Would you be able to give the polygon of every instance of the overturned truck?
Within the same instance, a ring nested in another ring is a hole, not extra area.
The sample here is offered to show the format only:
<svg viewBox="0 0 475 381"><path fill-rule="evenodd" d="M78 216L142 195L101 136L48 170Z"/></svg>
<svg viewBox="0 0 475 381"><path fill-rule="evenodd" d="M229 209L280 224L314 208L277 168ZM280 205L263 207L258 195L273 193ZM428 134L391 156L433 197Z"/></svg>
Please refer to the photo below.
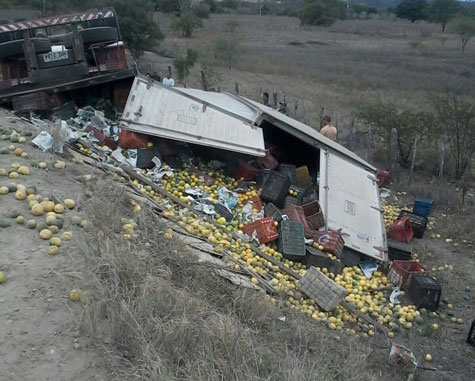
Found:
<svg viewBox="0 0 475 381"><path fill-rule="evenodd" d="M225 93L217 93L185 88L171 88L139 75L134 80L121 120L122 127L130 131L186 143L211 150L230 167L235 166L236 173L240 173L239 164L262 160L270 151L282 163L289 163L296 167L305 166L313 180L313 187L324 215L324 231L339 231L344 239L345 251L348 255L356 254L358 258L362 254L383 262L388 261L386 236L375 168L348 149L328 139L312 128L263 105L243 97Z"/></svg>
<svg viewBox="0 0 475 381"><path fill-rule="evenodd" d="M92 102L91 97L112 99L119 105L124 104L136 71L128 67L116 13L112 7L102 10L93 10L78 14L57 16L28 21L19 21L0 25L0 103L11 105L16 112L47 111L60 108L66 104L86 105Z"/></svg>

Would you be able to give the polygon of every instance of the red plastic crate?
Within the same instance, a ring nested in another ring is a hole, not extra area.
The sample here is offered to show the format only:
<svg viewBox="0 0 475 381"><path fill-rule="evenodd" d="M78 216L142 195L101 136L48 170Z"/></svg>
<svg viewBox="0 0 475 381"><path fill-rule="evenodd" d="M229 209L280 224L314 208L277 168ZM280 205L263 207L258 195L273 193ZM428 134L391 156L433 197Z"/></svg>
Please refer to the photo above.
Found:
<svg viewBox="0 0 475 381"><path fill-rule="evenodd" d="M279 163L274 157L271 153L267 153L264 157L261 157L256 159L256 163L263 169L269 170L273 170L278 167Z"/></svg>
<svg viewBox="0 0 475 381"><path fill-rule="evenodd" d="M259 196L255 196L251 198L250 201L252 201L253 205L253 209L259 210L260 211L262 209L263 205L262 201Z"/></svg>
<svg viewBox="0 0 475 381"><path fill-rule="evenodd" d="M238 162L238 170L232 175L235 179L239 180L242 178L246 181L255 181L257 177L258 170L243 160L239 159Z"/></svg>
<svg viewBox="0 0 475 381"><path fill-rule="evenodd" d="M122 129L119 138L119 147L126 149L132 149L147 148L148 138L147 136L142 134Z"/></svg>
<svg viewBox="0 0 475 381"><path fill-rule="evenodd" d="M247 225L242 228L243 233L248 235L252 237L253 233L256 232L260 244L267 243L276 240L279 236L277 228L274 223L273 217L265 217Z"/></svg>
<svg viewBox="0 0 475 381"><path fill-rule="evenodd" d="M389 181L389 172L384 170L378 170L377 174L378 182L378 183L380 187L384 187L388 185Z"/></svg>
<svg viewBox="0 0 475 381"><path fill-rule="evenodd" d="M311 229L305 216L304 209L300 206L294 205L292 205L287 208L283 209L282 212L283 214L288 216L289 220L294 221L300 222L303 224L304 230L304 231L308 231L311 230Z"/></svg>
<svg viewBox="0 0 475 381"><path fill-rule="evenodd" d="M317 230L324 226L325 224L324 216L318 201L310 201L312 202L302 205L303 209L308 222L311 229Z"/></svg>
<svg viewBox="0 0 475 381"><path fill-rule="evenodd" d="M344 248L344 241L341 234L337 232L321 231L313 231L312 236L313 240L324 247L324 251L330 253L334 255L338 258L340 258Z"/></svg>
<svg viewBox="0 0 475 381"><path fill-rule="evenodd" d="M410 279L412 275L427 275L428 273L427 269L418 262L414 260L394 260L388 275L388 279L394 284L402 289L406 289L410 283Z"/></svg>
<svg viewBox="0 0 475 381"><path fill-rule="evenodd" d="M389 235L391 239L397 241L406 243L410 242L413 236L413 230L412 225L409 218L396 219L389 229Z"/></svg>

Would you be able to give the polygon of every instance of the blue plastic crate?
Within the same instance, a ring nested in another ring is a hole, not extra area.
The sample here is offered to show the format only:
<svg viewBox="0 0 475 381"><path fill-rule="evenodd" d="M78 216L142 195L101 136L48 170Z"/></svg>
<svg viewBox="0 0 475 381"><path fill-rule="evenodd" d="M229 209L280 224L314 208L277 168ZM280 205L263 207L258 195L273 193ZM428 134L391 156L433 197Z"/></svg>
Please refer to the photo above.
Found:
<svg viewBox="0 0 475 381"><path fill-rule="evenodd" d="M413 208L413 213L419 216L426 217L428 217L431 213L433 204L433 200L428 198L417 197L414 203Z"/></svg>

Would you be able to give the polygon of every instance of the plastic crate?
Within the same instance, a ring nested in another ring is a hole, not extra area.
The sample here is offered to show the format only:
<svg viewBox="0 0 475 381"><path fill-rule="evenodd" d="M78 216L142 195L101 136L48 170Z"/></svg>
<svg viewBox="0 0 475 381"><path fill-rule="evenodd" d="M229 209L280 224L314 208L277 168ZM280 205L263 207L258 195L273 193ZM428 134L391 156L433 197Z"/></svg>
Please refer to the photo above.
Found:
<svg viewBox="0 0 475 381"><path fill-rule="evenodd" d="M305 216L304 209L300 206L295 205L291 205L291 206L282 210L283 215L287 215L290 220L293 221L301 222L303 224L304 230L304 231L311 230L311 229Z"/></svg>
<svg viewBox="0 0 475 381"><path fill-rule="evenodd" d="M474 346L475 348L475 320L473 320L470 328L469 333L467 337L466 342L472 346Z"/></svg>
<svg viewBox="0 0 475 381"><path fill-rule="evenodd" d="M414 202L413 209L413 213L417 215L422 217L426 217L430 216L432 210L433 204L433 200L428 198L417 197L415 201Z"/></svg>
<svg viewBox="0 0 475 381"><path fill-rule="evenodd" d="M233 175L234 178L238 180L242 178L246 181L255 181L258 173L258 170L248 163L243 160L239 159L238 162L238 169Z"/></svg>
<svg viewBox="0 0 475 381"><path fill-rule="evenodd" d="M260 211L262 209L263 205L262 201L259 196L255 196L253 197L249 200L253 203L252 208Z"/></svg>
<svg viewBox="0 0 475 381"><path fill-rule="evenodd" d="M279 234L272 218L273 217L264 217L253 222L245 226L241 229L243 233L248 235L252 237L255 231L260 244L267 243L276 240L279 236Z"/></svg>
<svg viewBox="0 0 475 381"><path fill-rule="evenodd" d="M297 197L301 202L306 193L306 189L298 186L296 185L291 185L289 191L292 191L298 193L294 196Z"/></svg>
<svg viewBox="0 0 475 381"><path fill-rule="evenodd" d="M392 265L390 271L389 269L388 278L394 285L398 286L402 289L406 289L408 286L412 275L428 275L427 269L415 260L410 260L406 261L402 260L395 260Z"/></svg>
<svg viewBox="0 0 475 381"><path fill-rule="evenodd" d="M310 178L309 171L307 166L302 166L297 168L296 169L296 184L301 187L305 189L310 190L312 187L312 183Z"/></svg>
<svg viewBox="0 0 475 381"><path fill-rule="evenodd" d="M294 261L302 261L306 254L304 231L303 224L299 222L286 220L282 220L279 226L279 239L278 246L279 250L283 255L287 259Z"/></svg>
<svg viewBox="0 0 475 381"><path fill-rule="evenodd" d="M338 258L340 258L344 248L344 241L341 234L337 232L321 231L312 231L312 239L320 245L324 247L324 252L330 253L334 255Z"/></svg>
<svg viewBox="0 0 475 381"><path fill-rule="evenodd" d="M423 217L407 211L403 210L400 213L398 218L408 218L412 227L413 233L413 237L415 238L422 239L428 222L428 218L427 217Z"/></svg>
<svg viewBox="0 0 475 381"><path fill-rule="evenodd" d="M279 165L279 163L271 153L267 153L264 157L256 158L256 162L262 170L263 169L268 170L272 170L276 169Z"/></svg>
<svg viewBox="0 0 475 381"><path fill-rule="evenodd" d="M302 205L302 201L298 198L293 196L286 196L284 203L284 208L288 208L292 206L300 206Z"/></svg>
<svg viewBox="0 0 475 381"><path fill-rule="evenodd" d="M388 256L390 261L399 260L411 260L413 253L413 249L411 244L409 244L388 239L387 243L388 249Z"/></svg>
<svg viewBox="0 0 475 381"><path fill-rule="evenodd" d="M425 308L434 311L438 308L441 296L441 287L435 278L428 276L412 275L408 288L407 293L409 297L417 308Z"/></svg>
<svg viewBox="0 0 475 381"><path fill-rule="evenodd" d="M267 217L272 217L274 221L280 222L282 219L282 215L283 215L280 209L273 204L271 203L267 203L264 207L264 215Z"/></svg>
<svg viewBox="0 0 475 381"><path fill-rule="evenodd" d="M213 204L214 209L217 214L225 218L227 222L231 222L233 218L233 214L223 205L219 204Z"/></svg>
<svg viewBox="0 0 475 381"><path fill-rule="evenodd" d="M400 242L409 243L413 236L413 229L409 218L399 218L393 222L389 229L389 235L391 239Z"/></svg>
<svg viewBox="0 0 475 381"><path fill-rule="evenodd" d="M262 187L261 198L264 202L269 202L274 203L277 207L282 207L286 196L287 196L290 185L290 181L288 177L278 172L273 171L268 174L268 177Z"/></svg>
<svg viewBox="0 0 475 381"><path fill-rule="evenodd" d="M296 166L292 164L287 164L281 163L279 166L279 172L287 176L290 180L290 184L295 185L297 184L296 173Z"/></svg>
<svg viewBox="0 0 475 381"><path fill-rule="evenodd" d="M318 190L314 189L307 191L307 192L303 198L303 204L305 204L309 203L313 201L319 201L319 197Z"/></svg>
<svg viewBox="0 0 475 381"><path fill-rule="evenodd" d="M309 225L312 230L317 230L324 226L325 224L324 216L318 201L312 201L312 202L302 205L303 209Z"/></svg>
<svg viewBox="0 0 475 381"><path fill-rule="evenodd" d="M310 267L302 278L298 282L297 288L314 300L320 308L326 311L330 311L336 308L341 301L345 298L348 293L347 290L326 276L314 267Z"/></svg>
<svg viewBox="0 0 475 381"><path fill-rule="evenodd" d="M388 185L389 181L389 172L384 170L378 170L377 175L378 180L378 184L380 187L384 187Z"/></svg>
<svg viewBox="0 0 475 381"><path fill-rule="evenodd" d="M256 187L258 188L262 188L269 176L269 174L272 172L269 170L259 170L256 179Z"/></svg>
<svg viewBox="0 0 475 381"><path fill-rule="evenodd" d="M312 266L322 268L327 268L329 272L335 274L339 274L345 266L343 263L337 260L333 260L329 258L327 254L311 246L306 246L306 255L304 259L303 264L308 267Z"/></svg>

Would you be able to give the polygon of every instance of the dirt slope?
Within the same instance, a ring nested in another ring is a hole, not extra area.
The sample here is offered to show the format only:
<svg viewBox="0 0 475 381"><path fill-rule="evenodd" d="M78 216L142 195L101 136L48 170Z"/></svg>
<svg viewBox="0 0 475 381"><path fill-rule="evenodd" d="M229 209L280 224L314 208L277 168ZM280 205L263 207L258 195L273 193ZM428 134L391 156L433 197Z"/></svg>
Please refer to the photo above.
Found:
<svg viewBox="0 0 475 381"><path fill-rule="evenodd" d="M48 241L41 240L36 229L30 230L26 226L15 223L15 219L11 219L12 223L11 227L0 229L0 271L5 272L6 282L0 285L0 380L104 380L110 378L101 361L103 350L94 346L94 340L80 335L78 325L81 306L70 301L68 297L70 289L74 286L78 269L74 257L74 240L62 245L59 255L49 256L47 252L49 246ZM15 144L31 156L27 159L16 156L12 153L0 155L0 167L9 170L12 162L30 166L31 175L12 180L7 177L0 177L0 187L14 182L28 186L36 185L38 194L49 197L56 196L61 199L67 196L76 200L81 199L81 184L73 180L80 172L80 168L69 167L64 170L49 170L31 168L31 159L37 157L51 160L30 145L30 138L23 144ZM26 220L33 218L40 222L44 217L33 217L28 207L28 201L16 201L13 193L0 196L0 216L8 216L14 209L18 209ZM4 110L0 110L0 126L13 128L26 131L32 128L19 120L13 124ZM67 212L64 230L70 230L70 219L74 212ZM7 147L12 143L8 141L0 141L0 148Z"/></svg>

